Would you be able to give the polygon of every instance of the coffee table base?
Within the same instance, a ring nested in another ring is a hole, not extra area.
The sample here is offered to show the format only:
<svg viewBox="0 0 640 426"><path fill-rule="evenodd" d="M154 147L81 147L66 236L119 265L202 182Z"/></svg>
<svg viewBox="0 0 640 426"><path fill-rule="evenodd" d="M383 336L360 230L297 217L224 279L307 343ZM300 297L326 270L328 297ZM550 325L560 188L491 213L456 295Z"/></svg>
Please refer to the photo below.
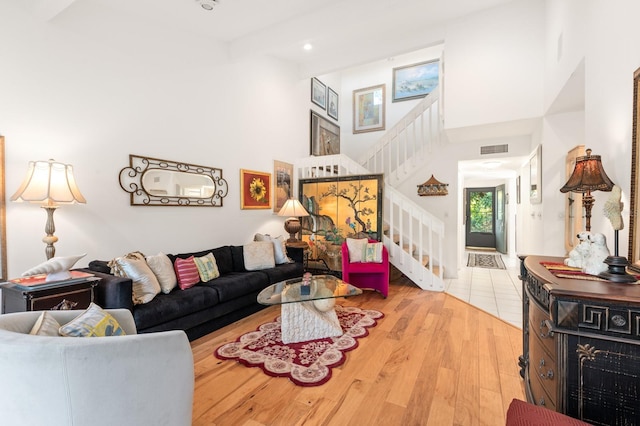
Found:
<svg viewBox="0 0 640 426"><path fill-rule="evenodd" d="M284 344L294 343L329 337L338 337L344 335L334 308L325 312L317 311L312 301L306 301L306 302L288 303L281 305L281 320L282 340Z"/></svg>

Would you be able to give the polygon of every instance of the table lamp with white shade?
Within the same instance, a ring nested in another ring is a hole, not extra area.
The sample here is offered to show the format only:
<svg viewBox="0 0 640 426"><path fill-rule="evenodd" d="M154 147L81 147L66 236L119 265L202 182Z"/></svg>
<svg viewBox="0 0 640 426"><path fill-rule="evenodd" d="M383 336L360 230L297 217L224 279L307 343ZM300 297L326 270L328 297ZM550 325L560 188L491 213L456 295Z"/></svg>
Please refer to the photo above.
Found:
<svg viewBox="0 0 640 426"><path fill-rule="evenodd" d="M287 200L281 209L278 213L278 216L287 216L288 218L284 224L285 231L289 233L291 237L286 241L290 243L300 242L296 237L296 234L301 231L302 227L299 217L309 216L308 212L298 200L294 198Z"/></svg>

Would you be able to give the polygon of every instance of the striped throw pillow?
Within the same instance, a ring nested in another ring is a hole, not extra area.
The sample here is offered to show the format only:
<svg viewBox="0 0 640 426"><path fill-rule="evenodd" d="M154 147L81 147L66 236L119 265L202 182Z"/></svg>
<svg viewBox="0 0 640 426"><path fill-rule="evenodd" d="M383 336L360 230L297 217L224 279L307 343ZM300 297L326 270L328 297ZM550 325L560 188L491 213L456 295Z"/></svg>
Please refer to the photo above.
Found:
<svg viewBox="0 0 640 426"><path fill-rule="evenodd" d="M200 276L193 256L188 257L190 258L184 259L179 258L175 260L174 265L175 270L177 278L179 289L185 290L194 286L200 281Z"/></svg>

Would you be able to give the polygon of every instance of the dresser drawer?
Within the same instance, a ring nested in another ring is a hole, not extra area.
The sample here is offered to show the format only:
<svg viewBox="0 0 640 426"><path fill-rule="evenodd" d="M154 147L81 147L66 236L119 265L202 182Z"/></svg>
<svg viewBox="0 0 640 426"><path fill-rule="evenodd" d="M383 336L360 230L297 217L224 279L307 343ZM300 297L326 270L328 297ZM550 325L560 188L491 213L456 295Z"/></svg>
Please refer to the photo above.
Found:
<svg viewBox="0 0 640 426"><path fill-rule="evenodd" d="M544 390L549 400L544 406L552 405L555 407L557 399L557 372L555 354L555 352L549 353L545 350L538 337L534 335L530 335L530 341L529 374L532 388L537 385ZM538 396L534 390L534 396ZM535 401L537 405L539 401Z"/></svg>
<svg viewBox="0 0 640 426"><path fill-rule="evenodd" d="M549 314L540 308L536 303L531 301L529 310L530 326L529 331L530 335L535 335L540 343L544 346L547 352L551 354L555 354L556 350L554 334L551 330L552 324ZM536 345L533 341L529 344Z"/></svg>
<svg viewBox="0 0 640 426"><path fill-rule="evenodd" d="M547 393L546 383L544 383L537 373L536 369L531 369L529 373L530 387L532 395L532 402L537 405L543 406L557 412L556 407L555 399Z"/></svg>

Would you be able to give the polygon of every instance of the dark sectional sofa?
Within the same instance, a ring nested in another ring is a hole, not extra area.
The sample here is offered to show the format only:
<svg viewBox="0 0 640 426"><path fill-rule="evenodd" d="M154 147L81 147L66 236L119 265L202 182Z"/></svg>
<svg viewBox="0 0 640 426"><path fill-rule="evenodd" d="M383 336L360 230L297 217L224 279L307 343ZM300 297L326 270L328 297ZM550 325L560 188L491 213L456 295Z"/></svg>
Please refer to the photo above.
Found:
<svg viewBox="0 0 640 426"><path fill-rule="evenodd" d="M159 293L149 303L134 305L132 301L132 279L112 276L106 261L93 261L83 270L94 274L102 279L98 285L96 295L96 303L105 308L126 308L132 312L139 333L144 333L179 329L186 332L191 341L256 312L265 307L257 303L256 299L259 292L270 285L285 280L303 276L303 249L287 248L287 254L294 262L277 265L273 268L247 272L244 265L243 246L223 246L214 249L191 253L167 255L173 263L176 258L201 257L211 252L214 256L221 276L206 283L202 282L184 291L177 287L168 294Z"/></svg>

